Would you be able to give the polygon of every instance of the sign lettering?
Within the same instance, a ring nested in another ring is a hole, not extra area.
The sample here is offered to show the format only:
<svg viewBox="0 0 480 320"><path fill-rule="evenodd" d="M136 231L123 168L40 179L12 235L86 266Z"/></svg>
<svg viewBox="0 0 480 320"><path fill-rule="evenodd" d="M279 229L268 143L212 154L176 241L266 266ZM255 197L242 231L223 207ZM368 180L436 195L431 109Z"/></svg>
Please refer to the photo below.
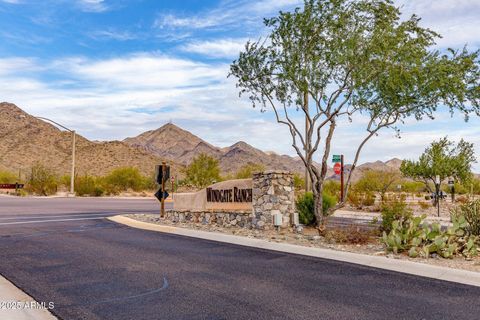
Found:
<svg viewBox="0 0 480 320"><path fill-rule="evenodd" d="M209 188L206 189L207 195L207 202L252 202L252 189L242 189L235 187L232 189L226 189L220 190Z"/></svg>

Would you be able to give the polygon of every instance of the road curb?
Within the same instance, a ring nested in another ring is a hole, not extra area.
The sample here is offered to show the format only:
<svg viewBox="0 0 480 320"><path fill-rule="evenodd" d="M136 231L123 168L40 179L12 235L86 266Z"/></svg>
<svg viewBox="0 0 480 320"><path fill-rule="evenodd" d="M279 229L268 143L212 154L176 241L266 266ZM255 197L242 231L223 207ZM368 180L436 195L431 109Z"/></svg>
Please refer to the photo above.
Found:
<svg viewBox="0 0 480 320"><path fill-rule="evenodd" d="M48 310L35 307L39 304L35 300L2 276L0 274L0 301L4 304L0 310L0 319L30 320L32 319L39 320L56 320L57 318L51 314Z"/></svg>
<svg viewBox="0 0 480 320"><path fill-rule="evenodd" d="M351 263L371 267L403 273L419 276L469 285L480 287L480 272L475 272L455 269L390 258L353 253L321 248L308 247L290 244L272 242L262 239L256 239L213 232L194 230L170 226L159 225L135 220L121 215L106 218L114 222L145 230L161 232L185 236L220 242L275 251L308 256Z"/></svg>

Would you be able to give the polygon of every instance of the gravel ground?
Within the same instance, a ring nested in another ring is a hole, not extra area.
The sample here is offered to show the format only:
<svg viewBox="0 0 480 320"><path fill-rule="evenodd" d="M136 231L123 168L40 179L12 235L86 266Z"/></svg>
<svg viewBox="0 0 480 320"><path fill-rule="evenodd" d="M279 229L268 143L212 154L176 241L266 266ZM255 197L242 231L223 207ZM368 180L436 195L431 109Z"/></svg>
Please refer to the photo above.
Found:
<svg viewBox="0 0 480 320"><path fill-rule="evenodd" d="M410 258L404 254L395 255L386 253L384 247L377 238L372 238L370 242L366 244L340 244L329 241L323 237L318 235L318 232L313 228L304 228L302 235L294 232L292 228L278 231L272 230L266 231L238 228L225 228L212 225L206 225L199 223L174 223L168 220L162 219L157 215L149 214L131 214L126 216L140 221L158 224L205 231L218 232L240 236L263 239L274 242L282 242L311 247L327 248L335 250L380 256L384 256L391 259L399 259L408 260L416 262L466 270L480 272L480 257L475 257L471 260L467 260L462 257L458 257L451 259L446 259L439 257L426 259L424 258Z"/></svg>

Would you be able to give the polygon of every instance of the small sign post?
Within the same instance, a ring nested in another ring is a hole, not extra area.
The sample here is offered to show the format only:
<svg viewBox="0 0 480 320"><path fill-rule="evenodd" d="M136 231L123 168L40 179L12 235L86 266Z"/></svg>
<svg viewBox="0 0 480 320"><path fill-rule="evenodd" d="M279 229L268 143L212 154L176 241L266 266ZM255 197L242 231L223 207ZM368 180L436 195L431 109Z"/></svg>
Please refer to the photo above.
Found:
<svg viewBox="0 0 480 320"><path fill-rule="evenodd" d="M167 166L165 161L163 161L161 165L157 165L156 168L156 182L161 185L160 189L155 193L155 197L161 202L161 207L160 216L163 218L165 214L165 200L168 196L168 194L165 190L165 184L167 180L170 176L170 166Z"/></svg>
<svg viewBox="0 0 480 320"><path fill-rule="evenodd" d="M332 155L332 162L335 163L334 167L334 171L336 175L340 174L341 186L340 185L341 191L341 196L340 201L343 202L344 198L344 156L343 154L341 155Z"/></svg>

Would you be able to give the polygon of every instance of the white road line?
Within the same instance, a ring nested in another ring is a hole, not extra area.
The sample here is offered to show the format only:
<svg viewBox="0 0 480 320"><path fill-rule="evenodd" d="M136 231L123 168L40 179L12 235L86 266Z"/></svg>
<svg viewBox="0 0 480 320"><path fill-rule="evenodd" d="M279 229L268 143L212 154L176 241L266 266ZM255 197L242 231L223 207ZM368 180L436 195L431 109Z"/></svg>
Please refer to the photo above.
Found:
<svg viewBox="0 0 480 320"><path fill-rule="evenodd" d="M54 215L34 216L16 217L0 218L0 220L11 220L30 219L34 219L53 218L69 217L88 216L95 216L100 215L104 216L111 213L78 213L79 214L70 214ZM112 213L110 214L115 215L119 213L117 213Z"/></svg>
<svg viewBox="0 0 480 320"><path fill-rule="evenodd" d="M0 223L0 227L2 225L7 225L26 224L42 223L51 222L55 222L70 221L89 220L99 220L110 216L100 216L102 217L83 218L63 219L46 220L34 221L28 221L14 222Z"/></svg>

